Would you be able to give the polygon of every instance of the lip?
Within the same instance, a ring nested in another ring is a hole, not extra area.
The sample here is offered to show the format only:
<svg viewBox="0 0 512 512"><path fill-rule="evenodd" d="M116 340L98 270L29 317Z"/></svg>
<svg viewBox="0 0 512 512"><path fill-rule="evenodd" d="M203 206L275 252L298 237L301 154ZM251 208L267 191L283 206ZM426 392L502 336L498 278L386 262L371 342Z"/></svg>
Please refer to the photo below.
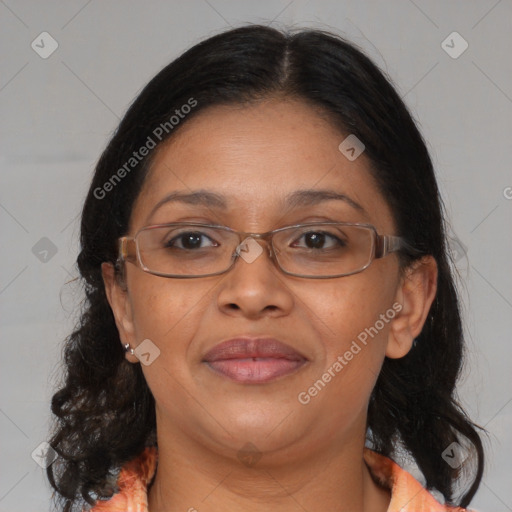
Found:
<svg viewBox="0 0 512 512"><path fill-rule="evenodd" d="M204 356L203 361L215 372L237 382L248 383L264 383L294 372L305 364L308 360L304 355L288 345L274 338L262 338L238 337L220 343L214 347Z"/></svg>

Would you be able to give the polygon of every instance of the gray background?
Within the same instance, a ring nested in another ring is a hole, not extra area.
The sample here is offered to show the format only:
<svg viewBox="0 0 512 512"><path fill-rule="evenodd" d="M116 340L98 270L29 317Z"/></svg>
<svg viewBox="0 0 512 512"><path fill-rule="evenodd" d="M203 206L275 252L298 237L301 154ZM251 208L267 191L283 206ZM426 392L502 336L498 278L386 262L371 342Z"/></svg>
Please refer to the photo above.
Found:
<svg viewBox="0 0 512 512"><path fill-rule="evenodd" d="M391 76L419 124L430 148L449 217L461 286L469 350L466 368L460 386L460 398L473 419L491 432L486 445L488 464L482 485L471 507L484 512L512 511L512 441L511 330L512 324L511 241L512 177L510 170L512 95L511 47L512 1L441 1L402 0L361 2L340 0L318 2L302 0L266 1L193 0L188 2L83 0L55 2L0 0L1 73L0 78L1 160L0 215L1 232L0 305L2 342L0 417L2 478L0 484L0 511L48 511L51 491L42 470L31 457L32 451L47 438L50 417L49 402L59 378L62 341L71 330L76 319L81 291L76 283L65 284L78 274L73 264L78 250L78 217L95 162L123 113L140 89L164 65L201 39L245 22L331 29L358 44ZM30 45L46 30L60 45L52 55L43 60ZM444 50L459 53L464 41L451 37L442 47L442 42L456 30L470 46L455 59Z"/></svg>

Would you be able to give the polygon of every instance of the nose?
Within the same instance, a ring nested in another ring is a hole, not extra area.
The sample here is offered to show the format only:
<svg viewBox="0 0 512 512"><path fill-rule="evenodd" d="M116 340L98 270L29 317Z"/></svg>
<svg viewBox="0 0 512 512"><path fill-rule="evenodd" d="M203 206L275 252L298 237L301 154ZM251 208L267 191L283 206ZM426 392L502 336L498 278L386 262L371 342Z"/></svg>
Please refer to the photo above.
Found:
<svg viewBox="0 0 512 512"><path fill-rule="evenodd" d="M285 281L286 277L276 268L271 244L265 240L258 240L254 237L248 236L239 245L235 250L238 256L233 267L224 277L217 298L219 308L226 314L236 314L254 318L267 314L277 316L289 313L293 305L293 296Z"/></svg>

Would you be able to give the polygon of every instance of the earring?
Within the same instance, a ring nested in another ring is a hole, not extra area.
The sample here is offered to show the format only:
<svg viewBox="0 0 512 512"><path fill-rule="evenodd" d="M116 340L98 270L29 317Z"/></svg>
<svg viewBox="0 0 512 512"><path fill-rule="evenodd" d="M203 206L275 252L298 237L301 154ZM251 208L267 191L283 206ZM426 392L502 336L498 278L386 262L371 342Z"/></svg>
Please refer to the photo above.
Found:
<svg viewBox="0 0 512 512"><path fill-rule="evenodd" d="M130 345L131 344L128 343L124 344L124 348L127 353L129 351L131 355L134 355L134 349L130 347Z"/></svg>

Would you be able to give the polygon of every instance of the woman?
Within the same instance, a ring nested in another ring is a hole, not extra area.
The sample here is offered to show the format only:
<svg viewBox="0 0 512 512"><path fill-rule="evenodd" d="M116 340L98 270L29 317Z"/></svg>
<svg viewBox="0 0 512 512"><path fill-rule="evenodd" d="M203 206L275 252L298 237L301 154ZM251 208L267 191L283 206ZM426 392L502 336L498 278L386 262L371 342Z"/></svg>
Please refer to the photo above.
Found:
<svg viewBox="0 0 512 512"><path fill-rule="evenodd" d="M78 263L88 299L79 325L66 344L67 381L52 399L52 410L58 418L51 444L60 456L47 472L63 510L85 510L86 502L94 511L333 510L374 512L463 510L478 489L483 469L483 447L475 426L454 399L454 388L462 362L463 340L457 297L448 261L440 197L427 148L408 111L388 80L358 49L336 35L310 29L287 34L264 26L248 26L224 32L193 47L153 78L132 105L100 159L83 209ZM424 476L425 488L395 461L410 455Z"/></svg>

